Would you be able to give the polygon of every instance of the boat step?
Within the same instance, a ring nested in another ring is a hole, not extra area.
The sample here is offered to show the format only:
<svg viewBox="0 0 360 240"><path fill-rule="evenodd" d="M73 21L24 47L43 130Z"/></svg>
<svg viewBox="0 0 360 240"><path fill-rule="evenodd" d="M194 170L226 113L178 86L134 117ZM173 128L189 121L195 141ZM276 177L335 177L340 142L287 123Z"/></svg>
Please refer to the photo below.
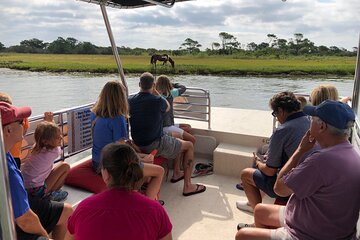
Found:
<svg viewBox="0 0 360 240"><path fill-rule="evenodd" d="M239 177L240 171L245 168L252 166L253 158L253 152L255 152L258 150L254 147L244 146L225 143L220 143L214 151L213 157L214 165L214 173L218 174L230 176Z"/></svg>

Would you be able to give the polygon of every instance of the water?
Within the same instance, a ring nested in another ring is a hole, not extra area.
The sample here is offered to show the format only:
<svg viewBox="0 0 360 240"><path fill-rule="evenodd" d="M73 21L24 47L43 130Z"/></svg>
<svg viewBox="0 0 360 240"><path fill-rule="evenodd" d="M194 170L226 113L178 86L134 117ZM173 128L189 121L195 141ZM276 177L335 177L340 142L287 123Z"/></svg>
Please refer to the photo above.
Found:
<svg viewBox="0 0 360 240"><path fill-rule="evenodd" d="M84 104L95 102L103 86L108 80L117 79L116 75L112 74L93 74L79 73L75 74L63 73L55 73L20 71L0 68L0 91L6 92L12 96L14 105L22 106L25 105L31 106L33 110L33 116L41 114L45 111L53 111ZM212 106L251 109L268 110L268 101L274 94L282 91L289 90L296 93L309 94L314 87L320 84L332 84L337 87L340 96L352 96L353 84L353 79L318 78L314 79L308 78L286 78L242 77L206 76L182 75L175 75L173 81L187 86L203 88L210 90L211 100ZM127 80L130 94L138 91L138 79L139 75L128 75Z"/></svg>

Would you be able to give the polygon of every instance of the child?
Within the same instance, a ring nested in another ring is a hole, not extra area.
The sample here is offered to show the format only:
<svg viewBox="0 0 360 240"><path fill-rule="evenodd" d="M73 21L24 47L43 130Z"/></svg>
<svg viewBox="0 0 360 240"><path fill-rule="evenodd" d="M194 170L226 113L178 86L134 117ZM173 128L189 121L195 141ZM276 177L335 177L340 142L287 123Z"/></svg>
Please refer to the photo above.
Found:
<svg viewBox="0 0 360 240"><path fill-rule="evenodd" d="M175 124L174 121L173 106L173 102L174 98L179 96L186 91L186 87L182 85L178 84L171 84L170 79L165 75L160 75L157 80L155 85L156 89L169 103L171 107L170 111L164 114L163 123L163 131L174 137L186 140L186 141L190 141L195 145L195 137L189 133L191 130L191 126L188 124Z"/></svg>
<svg viewBox="0 0 360 240"><path fill-rule="evenodd" d="M20 169L21 163L20 157L21 153L22 141L20 141L14 145L11 149L10 152L12 155L13 156L18 168ZM12 100L10 96L6 93L4 92L0 92L0 102L5 102L10 104L11 106L12 104ZM23 135L25 135L29 127L29 123L28 118L24 118L23 123Z"/></svg>
<svg viewBox="0 0 360 240"><path fill-rule="evenodd" d="M38 124L34 133L35 143L30 155L25 161L22 166L22 174L24 179L25 187L30 195L41 197L49 196L52 201L61 201L65 200L68 194L66 191L60 190L64 183L64 181L70 169L70 165L64 162L59 163L54 167L54 162L58 157L61 151L61 144L62 138L60 129L53 121L53 114L47 111L44 115L45 121Z"/></svg>

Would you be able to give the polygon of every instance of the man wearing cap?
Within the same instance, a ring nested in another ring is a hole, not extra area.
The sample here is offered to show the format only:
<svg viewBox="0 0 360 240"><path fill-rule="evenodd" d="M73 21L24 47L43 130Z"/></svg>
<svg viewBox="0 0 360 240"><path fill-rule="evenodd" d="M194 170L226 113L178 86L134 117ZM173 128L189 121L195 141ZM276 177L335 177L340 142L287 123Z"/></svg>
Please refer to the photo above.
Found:
<svg viewBox="0 0 360 240"><path fill-rule="evenodd" d="M277 178L274 189L278 195L285 196L292 194L286 206L260 204L256 206L254 215L256 228L245 227L240 229L236 235L236 240L243 239L355 239L357 218L359 217L360 201L360 156L348 141L349 135L356 116L348 105L340 102L327 100L315 107L306 105L303 112L312 118L310 130L306 133L295 152L280 172ZM316 142L320 145L321 149L308 156L305 160L297 165L302 156L313 148Z"/></svg>
<svg viewBox="0 0 360 240"><path fill-rule="evenodd" d="M48 238L48 233L52 232L52 239L63 239L66 232L66 223L73 210L69 204L59 203L39 198L28 198L21 173L17 167L16 163L9 151L15 144L23 139L23 119L28 118L31 114L31 109L28 107L16 107L4 102L0 102L0 106L5 149L8 168L10 189L14 216L16 225L17 239L35 239L41 236Z"/></svg>

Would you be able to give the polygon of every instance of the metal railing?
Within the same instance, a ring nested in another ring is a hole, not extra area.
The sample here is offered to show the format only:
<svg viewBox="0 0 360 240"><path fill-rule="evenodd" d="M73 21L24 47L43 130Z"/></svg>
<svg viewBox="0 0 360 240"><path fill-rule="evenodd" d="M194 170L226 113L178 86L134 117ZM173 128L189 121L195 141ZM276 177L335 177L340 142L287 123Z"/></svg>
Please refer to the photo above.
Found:
<svg viewBox="0 0 360 240"><path fill-rule="evenodd" d="M91 103L61 110L54 112L54 120L58 125L63 136L63 140L61 146L62 151L60 157L55 162L66 160L66 159L91 148L92 146L91 129L90 110L94 103ZM186 92L182 95L174 100L174 114L175 118L186 119L190 120L207 122L209 130L211 125L210 116L211 112L210 99L210 95L209 91L199 88L187 88ZM39 116L30 117L29 120L30 126L24 138L22 146L22 152L20 158L25 159L29 154L34 143L34 134L37 124L43 121L43 115L37 115Z"/></svg>

